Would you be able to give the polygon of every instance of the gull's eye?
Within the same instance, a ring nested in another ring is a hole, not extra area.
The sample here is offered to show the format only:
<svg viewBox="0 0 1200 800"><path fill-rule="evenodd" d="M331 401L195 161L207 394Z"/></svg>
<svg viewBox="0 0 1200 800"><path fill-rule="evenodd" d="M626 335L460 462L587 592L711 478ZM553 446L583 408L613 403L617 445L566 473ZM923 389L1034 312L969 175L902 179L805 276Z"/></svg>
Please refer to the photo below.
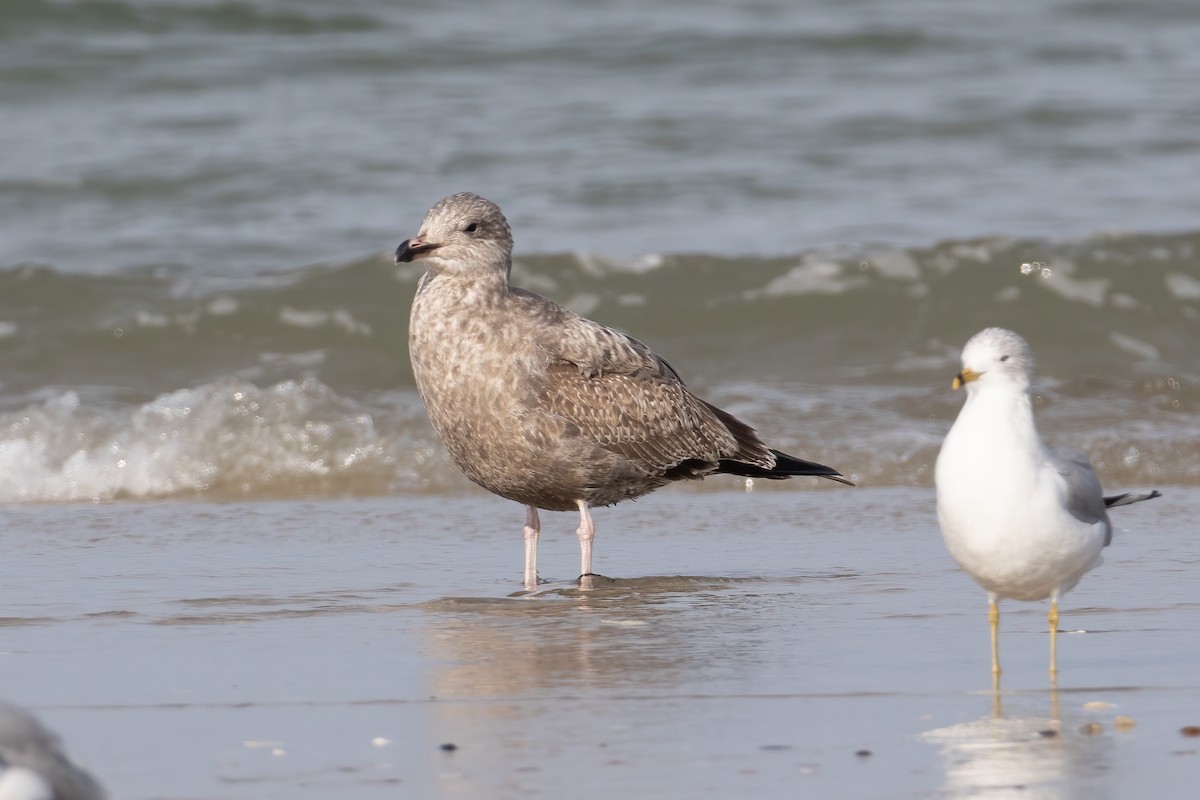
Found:
<svg viewBox="0 0 1200 800"><path fill-rule="evenodd" d="M464 232L472 233L476 232L478 228L478 224L475 222L471 222L463 228Z"/></svg>
<svg viewBox="0 0 1200 800"><path fill-rule="evenodd" d="M1006 354L1007 355L1003 355L1000 359L1001 362L1005 362L1009 360L1010 356Z"/></svg>

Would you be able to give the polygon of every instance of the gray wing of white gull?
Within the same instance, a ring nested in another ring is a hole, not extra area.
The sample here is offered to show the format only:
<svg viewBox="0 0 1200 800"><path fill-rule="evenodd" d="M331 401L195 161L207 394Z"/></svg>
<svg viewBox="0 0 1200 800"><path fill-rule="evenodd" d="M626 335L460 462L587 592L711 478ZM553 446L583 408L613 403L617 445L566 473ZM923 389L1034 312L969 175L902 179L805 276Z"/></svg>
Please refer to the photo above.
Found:
<svg viewBox="0 0 1200 800"><path fill-rule="evenodd" d="M27 711L11 704L0 702L0 797L31 798L50 800L103 800L106 796L102 787L93 777L75 764L64 752L59 738Z"/></svg>
<svg viewBox="0 0 1200 800"><path fill-rule="evenodd" d="M1107 514L1101 485L1088 456L1081 451L1074 448L1062 446L1047 446L1047 450L1051 463L1064 481L1066 488L1066 509L1076 518L1086 523L1107 522ZM1110 544L1107 538L1105 544Z"/></svg>
<svg viewBox="0 0 1200 800"><path fill-rule="evenodd" d="M1103 522L1108 523L1107 509L1131 504L1160 497L1161 493L1156 490L1130 492L1104 497L1101 485L1088 456L1075 448L1060 446L1047 446L1047 450L1052 464L1063 478L1067 488L1067 509L1074 517L1088 523ZM1109 525L1105 539L1105 546L1111 545L1112 529Z"/></svg>

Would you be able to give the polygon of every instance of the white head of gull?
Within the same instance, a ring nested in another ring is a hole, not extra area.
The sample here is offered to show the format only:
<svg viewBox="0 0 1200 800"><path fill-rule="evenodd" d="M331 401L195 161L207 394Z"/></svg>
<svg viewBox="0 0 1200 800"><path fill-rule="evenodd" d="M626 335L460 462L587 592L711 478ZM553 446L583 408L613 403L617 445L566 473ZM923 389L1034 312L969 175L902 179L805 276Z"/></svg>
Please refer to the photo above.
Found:
<svg viewBox="0 0 1200 800"><path fill-rule="evenodd" d="M396 251L396 262L422 260L425 266L412 307L409 342L415 381L433 426L466 476L490 492L526 505L524 583L528 589L537 586L538 509L559 511L578 509L582 576L590 576L594 526L589 509L639 497L668 483L720 473L776 479L808 474L846 483L837 470L769 449L749 426L692 394L669 364L641 342L574 313L537 294L509 285L513 237L499 206L469 192L443 198L428 211L416 236L402 243Z"/></svg>
<svg viewBox="0 0 1200 800"><path fill-rule="evenodd" d="M1050 598L1050 675L1057 674L1056 643L1059 598L1101 561L1101 550L1111 542L1112 530L1106 509L1160 496L1156 490L1104 497L1099 480L1086 454L1071 448L1044 445L1034 424L1030 391L1035 361L1029 345L1017 333L999 328L987 328L970 339L962 351L962 368L953 381L953 388L967 388L967 400L944 441L936 465L937 511L946 546L957 563L988 593L993 673L997 689L1000 670L998 651L999 598L1033 601Z"/></svg>

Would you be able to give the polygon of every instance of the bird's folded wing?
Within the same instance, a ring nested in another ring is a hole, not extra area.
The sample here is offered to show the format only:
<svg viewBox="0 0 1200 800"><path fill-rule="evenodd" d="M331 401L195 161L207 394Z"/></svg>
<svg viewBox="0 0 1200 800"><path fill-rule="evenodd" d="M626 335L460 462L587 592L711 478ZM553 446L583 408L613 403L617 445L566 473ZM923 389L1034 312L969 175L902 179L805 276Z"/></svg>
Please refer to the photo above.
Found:
<svg viewBox="0 0 1200 800"><path fill-rule="evenodd" d="M587 376L573 363L561 361L549 365L540 398L544 408L568 420L587 438L607 449L639 462L649 469L666 471L686 461L696 461L715 469L719 460L737 455L739 442L710 406L694 396L678 381L656 376L631 375L610 372Z"/></svg>
<svg viewBox="0 0 1200 800"><path fill-rule="evenodd" d="M511 292L515 306L535 323L529 329L550 362L567 362L575 365L582 374L592 376L615 374L654 377L683 383L672 367L643 343L623 333L582 317L534 293L515 288Z"/></svg>
<svg viewBox="0 0 1200 800"><path fill-rule="evenodd" d="M686 462L695 462L697 473L714 468L721 459L735 459L768 468L773 467L776 459L748 426L691 394L675 370L651 349L634 338L570 312L534 293L513 289L514 298L525 313L539 323L530 327L548 363L540 392L542 406L574 424L584 436L607 449L643 463L647 468L668 471Z"/></svg>
<svg viewBox="0 0 1200 800"><path fill-rule="evenodd" d="M1087 455L1077 449L1059 446L1048 446L1046 450L1051 464L1061 478L1067 510L1076 518L1089 523L1106 521L1107 517L1101 484Z"/></svg>

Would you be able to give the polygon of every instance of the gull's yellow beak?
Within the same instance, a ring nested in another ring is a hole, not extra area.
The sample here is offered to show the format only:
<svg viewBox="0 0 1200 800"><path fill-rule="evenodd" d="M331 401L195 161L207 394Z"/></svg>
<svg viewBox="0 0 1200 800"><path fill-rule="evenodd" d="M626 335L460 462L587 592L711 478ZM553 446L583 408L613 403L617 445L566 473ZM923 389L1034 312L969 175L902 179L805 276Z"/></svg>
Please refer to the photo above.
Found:
<svg viewBox="0 0 1200 800"><path fill-rule="evenodd" d="M956 390L961 388L968 383L978 379L983 374L964 367L954 378L952 384L952 388Z"/></svg>

